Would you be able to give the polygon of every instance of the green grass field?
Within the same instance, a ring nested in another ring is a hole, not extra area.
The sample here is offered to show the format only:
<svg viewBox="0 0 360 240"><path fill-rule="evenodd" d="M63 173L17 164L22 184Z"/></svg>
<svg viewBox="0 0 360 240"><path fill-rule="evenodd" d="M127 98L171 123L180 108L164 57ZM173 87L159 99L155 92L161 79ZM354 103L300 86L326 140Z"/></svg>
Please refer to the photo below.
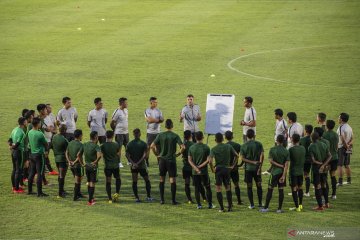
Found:
<svg viewBox="0 0 360 240"><path fill-rule="evenodd" d="M117 106L117 99L123 95L129 99L129 129L139 127L145 132L144 112L150 96L157 96L165 118L177 119L188 93L193 93L205 116L206 94L211 93L228 93L236 95L234 122L235 140L240 142L242 130L238 123L243 116L242 97L252 95L258 116L257 137L264 145L266 153L273 144L274 119L273 110L280 106L285 112L297 111L299 123L316 125L316 112L325 111L330 119L337 119L340 112L348 112L355 135L360 133L360 67L360 1L244 1L238 0L200 1L161 1L139 0L88 1L2 0L0 4L0 79L1 83L0 148L0 239L128 239L285 239L287 228L360 227L359 186L360 166L358 162L360 141L356 141L352 158L353 184L338 190L338 199L330 202L334 208L318 214L311 210L316 200L305 197L303 213L288 212L279 216L275 213L261 214L256 210L247 210L248 201L243 181L241 183L244 206L236 206L234 212L221 214L214 210L196 210L195 205L185 204L182 175L178 179L178 200L184 204L177 206L170 206L170 185L166 183L166 206L160 206L159 202L135 204L132 195L130 169L121 170L122 186L120 203L109 205L106 201L104 177L102 170L95 194L98 203L93 207L86 206L86 201L73 202L70 197L64 200L57 200L57 177L48 176L52 185L43 189L52 196L46 199L12 194L10 181L11 161L6 142L23 108L34 109L38 103L51 103L56 111L62 107L61 100L63 96L70 96L79 113L78 127L85 131L84 141L88 140L89 130L86 125L86 117L95 96L102 97L106 110L111 113ZM158 171L152 154L150 171L154 198L158 198ZM72 192L73 180L69 173L65 186L67 191ZM293 206L292 197L285 195L284 210ZM275 211L277 204L277 190L269 207ZM139 181L140 197L145 197L144 183ZM181 135L183 126L176 121L174 130ZM268 177L263 177L263 185L265 198ZM201 129L205 128L205 121L201 121ZM214 147L214 140L210 137L210 145Z"/></svg>

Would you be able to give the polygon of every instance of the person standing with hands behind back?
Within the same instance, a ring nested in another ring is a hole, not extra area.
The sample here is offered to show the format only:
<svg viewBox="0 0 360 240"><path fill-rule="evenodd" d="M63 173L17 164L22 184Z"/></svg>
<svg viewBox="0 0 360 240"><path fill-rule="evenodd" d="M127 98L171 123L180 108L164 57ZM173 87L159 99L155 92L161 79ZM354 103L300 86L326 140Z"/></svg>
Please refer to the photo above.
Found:
<svg viewBox="0 0 360 240"><path fill-rule="evenodd" d="M252 106L253 100L253 98L249 96L248 96L244 98L243 102L246 109L245 111L244 118L240 123L241 126L243 126L243 143L246 143L247 141L247 132L250 128L251 129L254 131L254 138L255 140L256 132L256 111L254 107Z"/></svg>
<svg viewBox="0 0 360 240"><path fill-rule="evenodd" d="M187 130L191 131L192 137L192 142L196 142L195 136L195 132L199 131L198 122L201 121L201 116L200 109L199 105L195 104L194 103L194 96L190 93L187 97L187 105L184 106L180 114L180 122L184 122L184 132Z"/></svg>

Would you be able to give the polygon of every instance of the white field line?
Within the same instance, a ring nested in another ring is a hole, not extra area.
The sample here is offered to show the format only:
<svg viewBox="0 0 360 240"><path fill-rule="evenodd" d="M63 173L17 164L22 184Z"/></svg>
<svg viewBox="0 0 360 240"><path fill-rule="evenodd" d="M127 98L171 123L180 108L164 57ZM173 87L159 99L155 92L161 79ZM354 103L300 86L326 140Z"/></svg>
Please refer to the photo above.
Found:
<svg viewBox="0 0 360 240"><path fill-rule="evenodd" d="M242 71L232 66L233 63L241 59L247 58L251 56L275 52L291 51L305 49L319 48L323 48L330 47L330 45L322 45L324 46L320 46L300 47L283 49L271 50L261 51L244 55L238 57L233 59L227 63L228 68L236 72L244 75L262 80L276 82L298 85L303 86L311 86L326 87L333 88L354 89L358 89L358 87L352 87L329 85L312 84L300 83L295 82L288 80L283 80L267 77L257 75Z"/></svg>

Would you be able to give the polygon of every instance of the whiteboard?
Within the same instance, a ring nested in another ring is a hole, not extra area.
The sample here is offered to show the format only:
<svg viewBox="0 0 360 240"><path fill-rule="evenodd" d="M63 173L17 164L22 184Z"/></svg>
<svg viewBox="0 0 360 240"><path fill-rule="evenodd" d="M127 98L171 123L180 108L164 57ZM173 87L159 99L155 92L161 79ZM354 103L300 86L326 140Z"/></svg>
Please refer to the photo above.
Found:
<svg viewBox="0 0 360 240"><path fill-rule="evenodd" d="M207 94L206 114L205 133L208 134L215 134L219 132L223 134L227 131L232 131L235 95L229 94Z"/></svg>

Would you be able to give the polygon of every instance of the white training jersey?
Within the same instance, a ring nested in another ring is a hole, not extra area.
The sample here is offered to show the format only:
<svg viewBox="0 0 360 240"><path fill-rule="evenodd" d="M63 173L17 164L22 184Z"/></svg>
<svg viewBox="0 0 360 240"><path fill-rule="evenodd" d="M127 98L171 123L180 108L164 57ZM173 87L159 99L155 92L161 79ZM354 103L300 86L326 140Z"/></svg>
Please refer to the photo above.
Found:
<svg viewBox="0 0 360 240"><path fill-rule="evenodd" d="M122 109L119 108L115 110L112 116L112 120L116 121L115 134L128 134L128 111L126 108Z"/></svg>
<svg viewBox="0 0 360 240"><path fill-rule="evenodd" d="M104 109L102 109L98 110L94 109L90 111L88 115L88 122L90 122L90 127L91 131L96 131L98 134L98 136L105 136L106 132L106 126L105 126L108 115L107 111Z"/></svg>
<svg viewBox="0 0 360 240"><path fill-rule="evenodd" d="M43 127L45 128L50 127L55 127L56 122L55 124L56 119L54 115L51 113L44 119L44 123ZM51 142L51 141L53 134L52 132L44 131L44 134L46 139L48 143Z"/></svg>
<svg viewBox="0 0 360 240"><path fill-rule="evenodd" d="M337 130L337 133L339 136L338 148L340 148L344 147L343 144L342 139L344 139L347 144L352 138L353 136L353 131L349 124L348 123L344 123L339 126Z"/></svg>
<svg viewBox="0 0 360 240"><path fill-rule="evenodd" d="M249 123L251 121L256 121L256 111L254 107L249 107L251 108L246 108L244 116L244 122ZM243 135L247 135L246 134L249 129L253 129L255 133L256 136L256 127L243 126Z"/></svg>
<svg viewBox="0 0 360 240"><path fill-rule="evenodd" d="M279 120L276 120L275 131L275 136L274 138L276 143L277 136L282 135L286 138L287 132L288 127L286 121L283 119Z"/></svg>
<svg viewBox="0 0 360 240"><path fill-rule="evenodd" d="M153 108L147 108L144 113L145 117L151 117L157 119L163 120L163 116L161 111L157 108L151 109ZM160 133L160 123L147 123L147 133L153 134L157 134Z"/></svg>
<svg viewBox="0 0 360 240"><path fill-rule="evenodd" d="M60 109L57 115L57 120L62 124L66 125L67 127L66 133L74 133L74 132L76 129L76 123L75 119L77 119L78 115L76 108L72 107L71 107L67 109L64 107L61 109Z"/></svg>
<svg viewBox="0 0 360 240"><path fill-rule="evenodd" d="M184 124L184 131L189 130L192 132L196 132L199 131L198 123L197 118L202 115L200 113L200 109L199 105L195 104L193 106L185 105L182 110L181 113L181 117L183 118Z"/></svg>

